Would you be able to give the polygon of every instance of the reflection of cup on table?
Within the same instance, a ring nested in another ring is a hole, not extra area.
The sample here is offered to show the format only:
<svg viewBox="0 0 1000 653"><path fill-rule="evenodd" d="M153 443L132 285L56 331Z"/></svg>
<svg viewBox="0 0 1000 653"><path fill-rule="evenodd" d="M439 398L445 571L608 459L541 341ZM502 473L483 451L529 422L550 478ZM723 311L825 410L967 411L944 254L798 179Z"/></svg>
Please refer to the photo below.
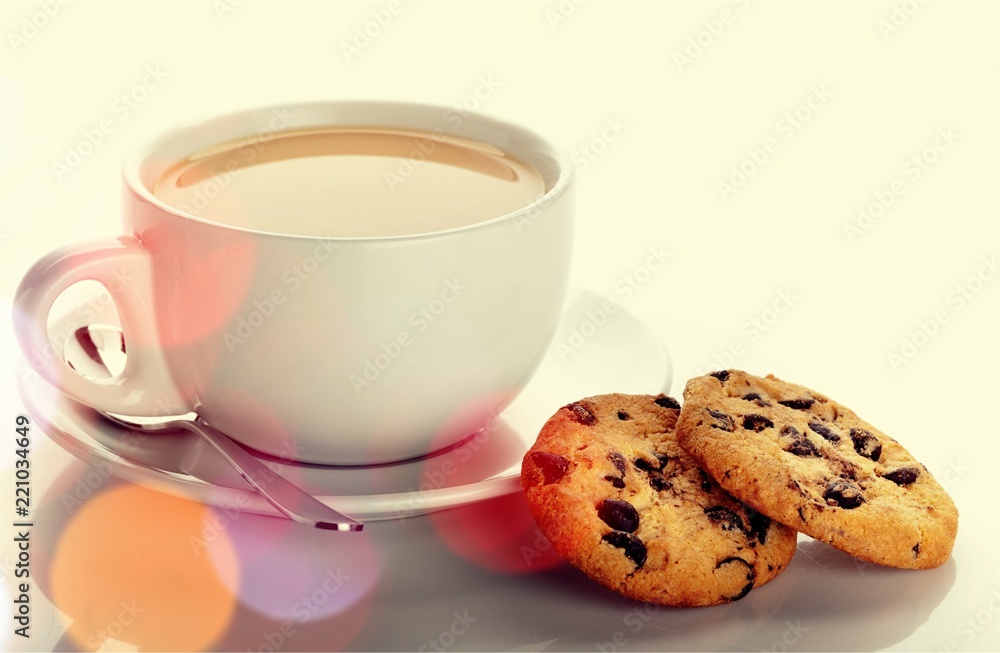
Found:
<svg viewBox="0 0 1000 653"><path fill-rule="evenodd" d="M312 462L346 464L388 462L422 454L472 435L517 395L543 357L560 314L568 276L572 236L571 173L546 142L520 128L475 115L461 118L439 107L379 102L334 102L241 112L178 130L163 137L125 164L125 237L68 246L45 256L25 275L15 301L16 332L30 363L49 381L74 398L102 410L120 414L161 416L194 411L237 441L270 454ZM45 325L55 298L76 281L99 280L110 291L122 324L127 352L124 370L112 380L96 380L77 373L51 352Z"/></svg>

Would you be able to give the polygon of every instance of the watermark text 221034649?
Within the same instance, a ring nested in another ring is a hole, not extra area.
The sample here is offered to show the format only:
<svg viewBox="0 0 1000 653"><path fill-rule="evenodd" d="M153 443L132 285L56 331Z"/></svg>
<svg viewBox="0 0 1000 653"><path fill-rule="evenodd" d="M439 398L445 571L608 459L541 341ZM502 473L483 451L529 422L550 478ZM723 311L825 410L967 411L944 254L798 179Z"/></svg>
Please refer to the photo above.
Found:
<svg viewBox="0 0 1000 653"><path fill-rule="evenodd" d="M13 523L14 531L13 539L18 549L14 572L17 583L13 589L15 594L13 619L15 623L14 633L25 638L29 637L30 619L30 528L32 524L28 520L31 496L30 477L30 419L24 415L18 415L15 419L14 433L15 455L15 512L17 516Z"/></svg>

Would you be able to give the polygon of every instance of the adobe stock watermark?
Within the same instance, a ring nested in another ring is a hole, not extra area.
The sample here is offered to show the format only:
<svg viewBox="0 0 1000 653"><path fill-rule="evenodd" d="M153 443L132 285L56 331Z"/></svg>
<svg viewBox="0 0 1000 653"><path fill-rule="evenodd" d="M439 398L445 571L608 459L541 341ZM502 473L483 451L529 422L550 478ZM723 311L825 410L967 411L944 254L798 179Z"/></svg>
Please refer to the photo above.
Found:
<svg viewBox="0 0 1000 653"><path fill-rule="evenodd" d="M237 157L228 157L224 169L199 185L188 204L181 204L176 207L186 213L196 215L205 210L223 191L233 181L233 176L239 174L240 170L252 164L265 144L273 140L275 134L289 126L295 116L288 108L280 107L272 110L265 126L251 137L244 140L235 150Z"/></svg>
<svg viewBox="0 0 1000 653"><path fill-rule="evenodd" d="M513 219L513 225L517 234L521 235L534 224L537 219L543 214L545 210L553 200L554 196L550 193L546 193L541 199L533 203Z"/></svg>
<svg viewBox="0 0 1000 653"><path fill-rule="evenodd" d="M765 653L784 653L790 650L801 641L803 635L810 630L808 627L801 624L800 620L796 619L794 623L790 620L786 620L785 625L785 629L781 637L773 642L770 647L760 650Z"/></svg>
<svg viewBox="0 0 1000 653"><path fill-rule="evenodd" d="M574 16L579 7L586 3L588 0L559 0L559 2L548 9L543 13L551 31L555 31Z"/></svg>
<svg viewBox="0 0 1000 653"><path fill-rule="evenodd" d="M606 117L599 131L588 141L576 149L572 154L570 159L575 169L582 173L604 154L612 143L616 142L628 127L620 116Z"/></svg>
<svg viewBox="0 0 1000 653"><path fill-rule="evenodd" d="M379 38L388 27L402 11L404 4L403 0L390 0L382 7L371 11L367 20L362 24L355 27L351 37L340 42L340 50L346 62L350 63Z"/></svg>
<svg viewBox="0 0 1000 653"><path fill-rule="evenodd" d="M959 485L962 480L970 473L974 471L972 467L966 465L962 459L948 461L948 466L945 471L935 475L941 486L946 490L950 490Z"/></svg>
<svg viewBox="0 0 1000 653"><path fill-rule="evenodd" d="M75 308L72 319L67 318L62 329L54 333L46 334L45 344L38 350L31 353L26 361L19 363L18 370L22 379L27 380L38 375L36 369L45 369L62 360L65 354L67 343L77 338L77 332L82 325L92 324L113 302L112 296L124 292L135 292L134 287L135 277L129 273L128 268L115 268L105 287L108 292L96 296L92 296Z"/></svg>
<svg viewBox="0 0 1000 653"><path fill-rule="evenodd" d="M609 641L595 643L596 650L602 653L615 653L629 645L630 639L642 631L662 607L656 604L645 604L632 609L622 617L623 628L613 633Z"/></svg>
<svg viewBox="0 0 1000 653"><path fill-rule="evenodd" d="M428 159L432 158L441 143L447 141L448 135L444 127L435 127L427 137L417 139L413 149L399 160L395 170L388 170L383 174L383 178L390 192L396 192L401 184L412 177ZM490 73L479 76L473 89L443 113L441 117L442 123L448 127L451 132L458 130L466 119L475 112L503 85Z"/></svg>
<svg viewBox="0 0 1000 653"><path fill-rule="evenodd" d="M944 305L933 310L928 317L921 318L916 321L915 329L902 339L898 348L894 348L887 352L887 359L893 371L897 372L924 350L949 322L983 291L987 284L995 278L1000 270L1000 261L997 254L992 254L981 258L975 271L951 288L945 296Z"/></svg>
<svg viewBox="0 0 1000 653"><path fill-rule="evenodd" d="M152 64L145 67L140 77L111 103L109 113L95 124L84 129L79 139L74 143L66 147L66 151L61 160L52 162L51 167L57 181L63 181L71 172L75 170L137 109L141 106L169 75L162 69L161 64Z"/></svg>
<svg viewBox="0 0 1000 653"><path fill-rule="evenodd" d="M252 488L247 484L246 491L238 493L231 503L217 505L210 510L211 516L203 520L200 535L188 535L188 544L195 555L199 556L224 534L237 521L248 511L251 505ZM252 477L255 482L265 488L281 476L284 470L284 465L277 463L272 463L276 469L264 465L261 474ZM291 460L295 460L302 452L302 448L294 441L282 443L282 447L279 453L279 457Z"/></svg>
<svg viewBox="0 0 1000 653"><path fill-rule="evenodd" d="M73 488L62 494L62 501L67 514L70 514L77 508L93 496L107 481L113 475L113 466L107 460L98 460L90 463L91 469L85 474L77 478Z"/></svg>
<svg viewBox="0 0 1000 653"><path fill-rule="evenodd" d="M463 441L453 450L454 458L444 457L438 465L422 472L417 488L409 487L404 493L406 498L397 503L394 512L399 519L423 508L425 502L432 493L449 485L451 480L458 472L462 466L470 462L476 454L502 426L499 410L490 409L483 426L474 436Z"/></svg>
<svg viewBox="0 0 1000 653"><path fill-rule="evenodd" d="M447 312L448 308L462 296L468 289L457 276L445 280L439 293L408 315L407 324L413 328L399 330L393 339L380 343L377 351L364 360L359 371L349 376L349 380L356 394L361 395L363 391L375 383L419 338L420 334L424 333Z"/></svg>
<svg viewBox="0 0 1000 653"><path fill-rule="evenodd" d="M570 162L577 173L581 173L590 167L607 152L611 144L617 141L629 126L620 116L610 116L605 118L600 128L596 130L592 138L575 149L570 156ZM518 215L512 222L518 234L523 234L544 212L554 197L551 193L547 193L538 201L530 205L527 210Z"/></svg>
<svg viewBox="0 0 1000 653"><path fill-rule="evenodd" d="M933 139L926 147L907 158L901 169L901 175L894 178L873 193L870 201L859 208L855 219L846 221L843 225L844 232L849 242L853 243L873 226L877 220L883 217L886 213L904 193L921 179L935 165L942 155L954 146L959 136L952 126L938 129Z"/></svg>
<svg viewBox="0 0 1000 653"><path fill-rule="evenodd" d="M18 54L22 48L44 31L54 18L59 15L65 5L69 4L70 0L35 0L36 9L29 14L24 16L17 27L7 32L7 40L14 54Z"/></svg>
<svg viewBox="0 0 1000 653"><path fill-rule="evenodd" d="M552 548L552 544L540 529L536 528L535 533L535 538L530 546L523 543L519 549L526 567L530 568L536 559L543 558L544 554Z"/></svg>
<svg viewBox="0 0 1000 653"><path fill-rule="evenodd" d="M296 633L298 629L295 624L301 625L310 621L331 599L337 595L350 580L350 576L337 567L336 569L326 569L322 577L323 581L320 587L302 596L291 608L292 619L287 619L281 622L276 629L262 633L260 637L262 643L256 648L247 650L259 653L275 653L282 650Z"/></svg>
<svg viewBox="0 0 1000 653"><path fill-rule="evenodd" d="M135 600L123 601L119 604L121 608L115 619L103 627L98 629L86 639L88 650L99 650L108 639L119 640L128 627L134 624L137 619L146 609L137 605Z"/></svg>
<svg viewBox="0 0 1000 653"><path fill-rule="evenodd" d="M213 9L219 21L224 21L231 13L244 4L245 0L213 0L212 3Z"/></svg>
<svg viewBox="0 0 1000 653"><path fill-rule="evenodd" d="M567 334L558 336L552 345L560 360L565 361L580 351L609 321L619 309L621 304L629 300L658 273L662 270L672 257L663 245L648 247L644 260L616 282L613 287L617 302L611 299L605 300L599 307L586 310L584 318L572 327Z"/></svg>
<svg viewBox="0 0 1000 653"><path fill-rule="evenodd" d="M429 651L434 651L440 653L450 650L454 647L460 637L465 634L479 619L469 615L467 609L461 612L457 611L453 611L450 616L453 618L449 625L445 628L435 637L430 639L424 644L416 650L420 653L425 653Z"/></svg>
<svg viewBox="0 0 1000 653"><path fill-rule="evenodd" d="M673 52L672 57L678 72L682 73L714 45L737 19L750 5L750 0L733 0L734 8L726 7L711 17L704 19L701 24L701 29L687 38L684 45Z"/></svg>
<svg viewBox="0 0 1000 653"><path fill-rule="evenodd" d="M232 353L247 341L285 304L289 297L302 287L304 283L316 273L324 262L328 261L340 245L336 240L320 239L311 254L282 272L279 279L284 286L272 289L267 296L253 300L251 308L239 316L233 328L224 332L222 336L228 352Z"/></svg>
<svg viewBox="0 0 1000 653"><path fill-rule="evenodd" d="M969 615L962 621L958 623L955 629L955 638L946 643L941 650L949 653L959 650L961 643L970 644L975 641L978 637L1000 614L1000 589L994 589L986 600L982 607L974 613Z"/></svg>
<svg viewBox="0 0 1000 653"><path fill-rule="evenodd" d="M756 342L779 321L782 315L786 314L800 299L796 292L789 288L775 291L769 304L760 311L752 316L741 325L739 335L732 340L727 347L714 352L712 362L704 366L705 373L720 369L729 369L733 367L736 360L746 353L747 346Z"/></svg>
<svg viewBox="0 0 1000 653"><path fill-rule="evenodd" d="M891 37L902 28L906 26L914 15L915 16L927 0L902 0L904 1L895 3L888 15L878 20L876 25L884 41L889 41Z"/></svg>
<svg viewBox="0 0 1000 653"><path fill-rule="evenodd" d="M743 159L730 167L728 176L716 182L716 188L724 201L746 185L781 148L782 143L790 140L832 99L833 95L824 84L810 86L808 95L799 105L787 111L776 122L774 126L775 135L767 137L758 145L747 148Z"/></svg>
<svg viewBox="0 0 1000 653"><path fill-rule="evenodd" d="M90 470L77 477L72 487L60 496L65 511L70 514L95 495L114 475L114 466L107 460L99 459L88 462ZM239 494L232 505L222 506L223 512L204 525L202 537L189 536L189 543L197 554L219 536L250 504L249 495ZM151 438L163 437L137 428L124 430L120 435L115 451L126 456L135 453ZM155 403L156 409L150 419L173 418L190 413L190 408L170 402L177 401L173 398L169 400L157 399ZM299 459L305 449L295 440L282 443L281 457L292 460ZM265 483L272 477L268 476L261 481Z"/></svg>

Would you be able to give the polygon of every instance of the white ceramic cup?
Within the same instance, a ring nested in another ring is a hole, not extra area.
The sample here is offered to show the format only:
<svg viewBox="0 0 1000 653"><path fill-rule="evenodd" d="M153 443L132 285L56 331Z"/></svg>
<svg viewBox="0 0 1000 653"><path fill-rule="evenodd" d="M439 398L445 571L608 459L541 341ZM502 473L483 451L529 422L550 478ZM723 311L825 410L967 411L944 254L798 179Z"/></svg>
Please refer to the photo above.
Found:
<svg viewBox="0 0 1000 653"><path fill-rule="evenodd" d="M323 464L374 464L422 455L469 437L497 415L527 383L549 346L565 299L573 235L572 173L550 145L522 128L477 115L447 122L448 108L388 102L329 102L250 110L183 127L161 137L125 163L124 236L62 247L39 260L24 277L13 304L16 335L30 363L46 380L74 399L103 411L136 416L163 416L194 411L237 441L270 455ZM322 238L280 233L280 215L269 233L216 224L166 205L150 191L167 167L203 147L267 134L280 110L284 130L350 125L395 127L443 133L489 143L533 166L544 178L546 194L518 211L483 222L437 233L375 238ZM127 352L124 370L112 379L95 379L78 373L53 352L46 326L54 301L67 288L81 280L96 280L106 287L118 311Z"/></svg>

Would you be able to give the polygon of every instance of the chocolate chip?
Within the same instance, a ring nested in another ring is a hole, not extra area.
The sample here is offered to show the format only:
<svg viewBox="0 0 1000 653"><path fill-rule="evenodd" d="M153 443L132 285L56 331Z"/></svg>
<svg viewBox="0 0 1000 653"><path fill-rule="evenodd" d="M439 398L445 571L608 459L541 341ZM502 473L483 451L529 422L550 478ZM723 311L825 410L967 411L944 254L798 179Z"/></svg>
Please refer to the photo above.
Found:
<svg viewBox="0 0 1000 653"><path fill-rule="evenodd" d="M845 479L838 478L828 483L823 497L827 502L828 505L835 505L847 509L852 509L861 505L865 500L859 487Z"/></svg>
<svg viewBox="0 0 1000 653"><path fill-rule="evenodd" d="M807 399L800 399L782 400L777 403L787 407L798 410L809 410L815 401L814 399L809 398Z"/></svg>
<svg viewBox="0 0 1000 653"><path fill-rule="evenodd" d="M808 424L810 429L821 436L828 441L836 443L840 441L840 436L829 427L822 423L813 421Z"/></svg>
<svg viewBox="0 0 1000 653"><path fill-rule="evenodd" d="M609 475L605 475L603 478L611 483L613 487L620 489L625 489L625 483L623 478L618 476Z"/></svg>
<svg viewBox="0 0 1000 653"><path fill-rule="evenodd" d="M885 478L900 486L906 486L915 482L919 475L919 469L912 467L904 467L884 475Z"/></svg>
<svg viewBox="0 0 1000 653"><path fill-rule="evenodd" d="M643 458L637 458L633 463L636 468L647 474L648 481L651 487L657 491L663 491L672 488L672 484L663 475L663 471L669 460L668 456L664 454L658 453L655 456L658 463L654 464Z"/></svg>
<svg viewBox="0 0 1000 653"><path fill-rule="evenodd" d="M543 477L543 484L550 484L559 481L567 472L569 465L569 461L562 456L546 452L536 451L531 454L530 459L533 464L541 470Z"/></svg>
<svg viewBox="0 0 1000 653"><path fill-rule="evenodd" d="M645 545L638 537L633 534L620 531L613 531L603 535L602 540L618 548L623 549L625 556L636 564L637 570L643 566L647 557L647 550Z"/></svg>
<svg viewBox="0 0 1000 653"><path fill-rule="evenodd" d="M737 513L727 508L720 506L705 508L704 512L713 523L720 526L723 530L730 531L736 530L743 531L744 527L743 521Z"/></svg>
<svg viewBox="0 0 1000 653"><path fill-rule="evenodd" d="M815 445L804 435L799 432L794 426L786 425L780 430L780 443L785 451L801 457L818 457L820 454Z"/></svg>
<svg viewBox="0 0 1000 653"><path fill-rule="evenodd" d="M732 418L728 415L722 412L711 409L707 409L709 413L718 423L716 424L712 424L711 427L730 432L734 431L734 424Z"/></svg>
<svg viewBox="0 0 1000 653"><path fill-rule="evenodd" d="M861 470L859 466L852 462L838 456L831 456L829 459L830 462L840 467L838 474L840 476L852 480L857 480L858 474Z"/></svg>
<svg viewBox="0 0 1000 653"><path fill-rule="evenodd" d="M654 399L654 401L657 405L663 408L680 410L681 406L674 398L661 394Z"/></svg>
<svg viewBox="0 0 1000 653"><path fill-rule="evenodd" d="M793 443L787 450L794 455L802 457L819 457L820 455L815 445L805 437L802 438Z"/></svg>
<svg viewBox="0 0 1000 653"><path fill-rule="evenodd" d="M916 557L917 555L918 557L920 550L920 544L918 541L911 549Z"/></svg>
<svg viewBox="0 0 1000 653"><path fill-rule="evenodd" d="M762 415L752 414L744 417L742 425L744 429L760 432L766 428L771 428L775 425L770 419Z"/></svg>
<svg viewBox="0 0 1000 653"><path fill-rule="evenodd" d="M628 413L624 411L620 410L617 412L617 416L619 420L624 421L630 420L630 417Z"/></svg>
<svg viewBox="0 0 1000 653"><path fill-rule="evenodd" d="M570 417L575 421L586 426L590 426L596 423L596 417L591 412L581 405L577 403L573 403L566 406L566 407L570 412Z"/></svg>
<svg viewBox="0 0 1000 653"><path fill-rule="evenodd" d="M615 451L607 453L607 458L613 465L618 472L618 476L612 475L605 475L603 478L611 483L613 487L620 489L625 487L624 477L627 465L625 460L621 453Z"/></svg>
<svg viewBox="0 0 1000 653"><path fill-rule="evenodd" d="M615 499L605 499L598 504L597 509L598 517L614 530L632 533L637 529L639 524L639 515L634 506L626 501Z"/></svg>
<svg viewBox="0 0 1000 653"><path fill-rule="evenodd" d="M607 454L608 459L619 473L620 476L624 476L627 468L627 464L625 459L622 454L616 451L612 451Z"/></svg>
<svg viewBox="0 0 1000 653"><path fill-rule="evenodd" d="M722 371L718 371L710 373L709 375L715 378L724 383L728 379L729 375L729 370L724 370Z"/></svg>
<svg viewBox="0 0 1000 653"><path fill-rule="evenodd" d="M770 403L763 399L759 394L755 393L748 393L742 397L742 399L753 403L760 407L765 407L770 405Z"/></svg>
<svg viewBox="0 0 1000 653"><path fill-rule="evenodd" d="M738 557L730 557L721 561L716 565L715 576L721 587L739 589L733 594L723 594L723 598L730 601L735 601L744 597L753 589L755 581L755 572L752 566L746 561Z"/></svg>
<svg viewBox="0 0 1000 653"><path fill-rule="evenodd" d="M635 460L633 464L640 470L648 473L650 472L659 471L652 464L644 459L640 458Z"/></svg>
<svg viewBox="0 0 1000 653"><path fill-rule="evenodd" d="M878 461L882 450L882 445L876 437L865 429L857 428L851 428L850 435L857 453L874 461Z"/></svg>
<svg viewBox="0 0 1000 653"><path fill-rule="evenodd" d="M772 522L768 517L748 507L748 515L749 527L746 532L747 536L752 539L756 539L762 545L765 543L770 526Z"/></svg>
<svg viewBox="0 0 1000 653"><path fill-rule="evenodd" d="M669 460L668 456L664 454L655 454L658 463L655 465L643 458L637 458L633 463L637 468L647 473L654 472L659 472L663 470Z"/></svg>
<svg viewBox="0 0 1000 653"><path fill-rule="evenodd" d="M701 481L700 485L703 491L707 492L711 492L713 485L712 480L704 470L699 470Z"/></svg>
<svg viewBox="0 0 1000 653"><path fill-rule="evenodd" d="M651 475L648 480L651 487L658 492L664 491L672 489L673 484L661 475Z"/></svg>

